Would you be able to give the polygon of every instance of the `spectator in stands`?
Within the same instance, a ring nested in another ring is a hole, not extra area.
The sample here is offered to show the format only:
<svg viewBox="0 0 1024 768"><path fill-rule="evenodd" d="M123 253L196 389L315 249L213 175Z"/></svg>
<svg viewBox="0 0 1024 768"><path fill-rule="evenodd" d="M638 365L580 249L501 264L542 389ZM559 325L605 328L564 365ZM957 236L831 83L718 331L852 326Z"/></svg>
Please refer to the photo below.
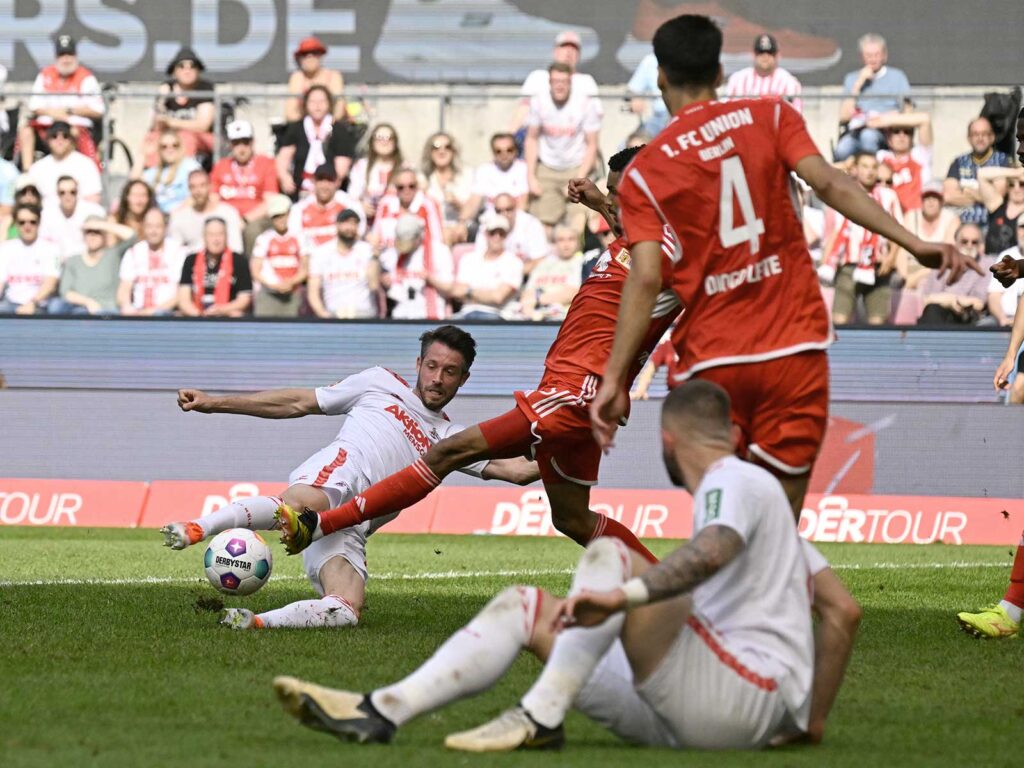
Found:
<svg viewBox="0 0 1024 768"><path fill-rule="evenodd" d="M826 233L822 267L818 271L827 282L834 279L835 287L832 315L835 325L845 325L856 318L858 299L863 301L868 324L879 325L887 322L891 312L891 276L895 267L898 247L877 235L846 219L831 209L826 215ZM878 183L878 161L874 153L862 152L856 155L853 174L864 190L891 216L901 223L903 218L898 199L892 188Z"/></svg>
<svg viewBox="0 0 1024 768"><path fill-rule="evenodd" d="M1024 280L1018 280L1008 288L1004 287L994 276L990 280L988 286L987 308L995 323L1003 328L1011 326L1020 301L1021 294L1024 290ZM997 260L1011 259L1016 261L1024 258L1024 218L1019 218L1014 226L1015 244L998 254ZM1022 363L1018 362L1017 375L1014 381L1021 380L1020 387L1024 393L1024 377L1022 377L1020 367ZM1011 402L1023 402L1020 400L1011 400Z"/></svg>
<svg viewBox="0 0 1024 768"><path fill-rule="evenodd" d="M480 320L500 320L516 300L523 281L523 262L506 249L507 236L511 228L507 219L497 213L486 218L483 227L487 245L461 257L451 297L462 302L462 309L458 315L459 319Z"/></svg>
<svg viewBox="0 0 1024 768"><path fill-rule="evenodd" d="M287 100L285 106L285 119L289 122L300 122L308 113L308 107L304 103L306 95L315 85L325 89L331 108L328 114L332 114L335 120L342 120L344 115L343 78L340 71L322 67L322 61L328 49L315 35L301 40L292 55L298 67L290 76L288 82L288 92L294 96ZM344 178L346 174L339 168L339 177Z"/></svg>
<svg viewBox="0 0 1024 768"><path fill-rule="evenodd" d="M400 168L404 162L397 134L393 126L387 123L380 123L370 133L370 140L367 156L356 161L351 170L350 175L348 193L361 200L367 220L372 221L375 216L378 203L388 191L389 181L395 169Z"/></svg>
<svg viewBox="0 0 1024 768"><path fill-rule="evenodd" d="M907 229L925 241L954 243L956 231L960 224L958 216L943 206L943 183L934 179L922 185L922 204L920 209L909 212L905 217L904 223ZM900 249L897 259L897 269L907 289L913 290L917 289L930 270Z"/></svg>
<svg viewBox="0 0 1024 768"><path fill-rule="evenodd" d="M529 113L526 120L527 132L524 151L531 197L530 212L542 221L548 229L563 219L567 211L566 189L569 179L589 176L594 169L597 153L597 141L603 114L598 98L571 89L571 67L557 62L549 67L549 89L531 99ZM582 222L578 220L576 229L582 231Z"/></svg>
<svg viewBox="0 0 1024 768"><path fill-rule="evenodd" d="M213 95L214 85L200 76L206 66L191 48L183 46L167 66L167 75L171 78L161 84L151 123L151 132L157 135L168 129L178 130L182 142L185 155L193 157L199 155L212 156L214 148L213 129L216 117ZM144 161L147 167L156 163L156 152L150 151ZM148 137L143 146L156 146L156 142Z"/></svg>
<svg viewBox="0 0 1024 768"><path fill-rule="evenodd" d="M982 200L989 214L985 245L985 252L989 254L999 254L1016 245L1016 226L1024 210L1024 168L1012 168L986 167L978 169L977 176ZM996 183L1001 180L1006 186L1005 198L1000 193Z"/></svg>
<svg viewBox="0 0 1024 768"><path fill-rule="evenodd" d="M266 215L266 201L279 190L275 161L271 157L255 154L253 147L253 126L246 120L236 120L228 124L226 132L231 145L230 156L217 161L211 172L210 181L212 190L222 201L236 209L243 222L243 245L246 254L250 253L255 238L270 225Z"/></svg>
<svg viewBox="0 0 1024 768"><path fill-rule="evenodd" d="M79 195L82 200L99 203L102 187L99 171L94 161L74 149L70 125L63 121L56 121L46 131L51 153L33 164L28 174L42 195L43 206L57 205L57 179L63 176L70 176L78 182Z"/></svg>
<svg viewBox="0 0 1024 768"><path fill-rule="evenodd" d="M105 212L100 205L87 201L80 201L78 195L78 183L74 178L64 175L57 180L58 206L44 207L40 227L40 238L55 243L62 266L71 256L83 253L85 249L83 226L88 217L105 217Z"/></svg>
<svg viewBox="0 0 1024 768"><path fill-rule="evenodd" d="M779 65L779 48L776 40L771 34L763 33L755 38L753 47L754 55L754 64L732 74L727 82L726 95L732 97L775 96L786 98L798 111L802 111L802 103L799 97L803 88L797 78Z"/></svg>
<svg viewBox="0 0 1024 768"><path fill-rule="evenodd" d="M356 210L360 217L358 235L361 239L366 233L366 222L359 200L339 189L339 179L334 164L327 162L318 167L313 173L313 194L305 197L291 207L288 222L288 230L299 238L304 251L308 253L325 243L335 240L337 236L337 215L347 209Z"/></svg>
<svg viewBox="0 0 1024 768"><path fill-rule="evenodd" d="M135 241L135 234L131 227L110 222L101 215L89 217L83 224L85 250L71 257L64 265L59 284L59 297L51 301L48 310L50 314L107 315L118 313L117 295L121 260L125 252Z"/></svg>
<svg viewBox="0 0 1024 768"><path fill-rule="evenodd" d="M597 83L591 75L577 72L581 54L581 41L579 36L574 30L564 30L556 36L551 61L567 66L572 82L572 89L578 93L596 98L598 93ZM539 68L531 71L521 87L520 98L512 119L510 130L514 135L523 128L530 109L530 103L533 98L545 94L549 88L549 69Z"/></svg>
<svg viewBox="0 0 1024 768"><path fill-rule="evenodd" d="M922 185L932 180L932 129L930 115L924 112L907 112L882 114L868 120L869 127L884 130L888 148L878 152L878 159L889 172L891 184L899 199L904 214L920 209ZM918 133L915 141L915 129Z"/></svg>
<svg viewBox="0 0 1024 768"><path fill-rule="evenodd" d="M494 213L504 217L511 227L505 243L505 249L519 257L523 264L524 274L528 275L540 260L549 255L551 248L542 223L535 216L518 208L515 199L509 194L500 194L494 200ZM477 250L483 250L488 243L487 234L481 227L476 239Z"/></svg>
<svg viewBox="0 0 1024 768"><path fill-rule="evenodd" d="M48 128L59 122L70 125L76 149L93 162L99 162L93 131L104 112L105 107L99 83L93 73L78 62L76 41L70 35L62 34L55 41L55 62L41 69L34 82L28 104L28 120L18 133L18 139L22 168L28 171L34 162L37 140L43 138Z"/></svg>
<svg viewBox="0 0 1024 768"><path fill-rule="evenodd" d="M985 276L968 269L953 285L947 285L945 278L937 278L937 271L931 269L924 280L922 291L924 295L924 310L918 322L919 325L975 325L985 312L987 304L989 279L988 269L996 259L983 253L984 237L979 225L972 223L964 223L957 229L954 243L961 252L976 259Z"/></svg>
<svg viewBox="0 0 1024 768"><path fill-rule="evenodd" d="M181 138L178 132L171 128L158 134L154 133L148 134L157 141L157 163L147 168L143 168L143 159L149 152L138 154L130 174L130 179L140 179L146 182L154 192L156 203L164 213L169 214L189 197L188 184L189 173L201 167L194 157L186 156Z"/></svg>
<svg viewBox="0 0 1024 768"><path fill-rule="evenodd" d="M22 173L15 179L13 199L15 208L19 205L32 205L41 208L42 198L40 192L28 174ZM0 229L1 240L10 240L18 237L18 229L14 221L13 214L3 219Z"/></svg>
<svg viewBox="0 0 1024 768"><path fill-rule="evenodd" d="M840 124L846 128L835 146L834 155L836 161L843 161L862 151L876 153L884 147L884 136L879 129L868 126L868 120L872 117L901 111L904 99L909 96L910 84L903 70L887 66L888 51L885 39L879 35L870 33L861 37L858 43L864 66L858 71L848 73L844 80L843 91L848 97L840 105Z"/></svg>
<svg viewBox="0 0 1024 768"><path fill-rule="evenodd" d="M205 220L203 231L203 246L198 252L190 254L185 258L180 276L178 294L178 310L183 316L224 317L240 317L247 313L251 305L252 285L247 261L243 254L234 251L228 247L227 223L221 218L212 217Z"/></svg>
<svg viewBox="0 0 1024 768"><path fill-rule="evenodd" d="M988 223L988 211L983 200L977 176L978 170L985 167L1009 167L1009 158L1002 152L994 149L995 134L990 122L985 117L977 117L968 124L968 140L971 146L971 151L958 156L951 163L944 183L945 203L960 209L960 218L963 223L975 223L983 227ZM994 186L1000 197L1005 196L1006 190L1005 180L993 180Z"/></svg>
<svg viewBox="0 0 1024 768"><path fill-rule="evenodd" d="M650 137L656 135L664 128L668 121L669 115L658 85L658 67L655 55L652 50L641 59L627 84L627 90L632 96L629 109L641 119L640 129L647 138L640 144L645 144Z"/></svg>
<svg viewBox="0 0 1024 768"><path fill-rule="evenodd" d="M290 198L278 193L267 202L271 226L256 238L251 261L251 272L254 283L260 285L254 297L254 315L258 317L298 317L302 299L301 287L308 277L307 257L296 232L289 231L289 215L292 204Z"/></svg>
<svg viewBox="0 0 1024 768"><path fill-rule="evenodd" d="M133 244L123 255L120 267L117 300L122 315L137 316L164 316L173 314L177 308L179 284L186 252L181 243L168 236L167 215L156 206L146 212L143 221L143 239Z"/></svg>
<svg viewBox="0 0 1024 768"><path fill-rule="evenodd" d="M13 209L14 201L15 184L19 175L18 167L13 163L1 157L0 158L0 221L6 220L10 215Z"/></svg>
<svg viewBox="0 0 1024 768"><path fill-rule="evenodd" d="M220 218L226 223L228 234L228 247L235 253L243 253L243 248L241 218L235 208L223 202L215 195L211 194L210 178L206 171L200 168L189 174L188 180L190 197L170 215L170 236L179 241L187 252L193 252L202 248L204 223L207 219L213 217Z"/></svg>
<svg viewBox="0 0 1024 768"><path fill-rule="evenodd" d="M540 320L560 320L564 318L570 303L581 286L583 255L579 247L580 235L568 225L556 225L554 232L554 251L538 261L530 273L522 292L521 311L525 319Z"/></svg>
<svg viewBox="0 0 1024 768"><path fill-rule="evenodd" d="M377 293L380 286L380 263L369 244L358 237L360 219L356 211L347 209L337 215L337 239L333 242L328 242L315 249L310 256L308 296L309 305L317 317L324 318L365 319L379 316Z"/></svg>
<svg viewBox="0 0 1024 768"><path fill-rule="evenodd" d="M58 288L59 274L58 254L54 245L38 237L41 212L39 206L21 203L14 208L14 222L19 235L0 244L0 314L10 314L29 315L45 313L50 300Z"/></svg>
<svg viewBox="0 0 1024 768"><path fill-rule="evenodd" d="M424 223L424 237L435 243L445 243L444 229L440 206L420 188L416 171L408 167L399 169L393 174L390 187L395 191L387 193L380 201L371 234L368 239L378 252L393 245L397 220L402 216L408 214L420 217Z"/></svg>
<svg viewBox="0 0 1024 768"><path fill-rule="evenodd" d="M451 296L454 278L454 266L452 253L447 246L424 238L424 221L416 216L406 215L399 218L395 228L395 242L393 247L384 250L381 255L382 276L381 283L385 290L390 317L397 319L416 319L439 320L447 318L449 314L447 299Z"/></svg>
<svg viewBox="0 0 1024 768"><path fill-rule="evenodd" d="M139 180L130 181L123 187L113 218L119 224L130 226L139 238L143 238L143 219L147 211L156 206L153 191L146 182Z"/></svg>
<svg viewBox="0 0 1024 768"><path fill-rule="evenodd" d="M333 97L327 88L321 85L314 85L306 91L302 101L302 114L299 119L288 124L281 139L280 146L275 162L281 191L295 199L300 195L309 194L313 187L313 174L323 163L332 163L338 179L342 181L348 176L356 150L356 142L344 123L332 117Z"/></svg>
<svg viewBox="0 0 1024 768"><path fill-rule="evenodd" d="M442 131L430 136L424 146L421 161L421 176L419 183L426 193L439 207L444 224L445 242L449 245L467 240L467 233L460 225L460 214L470 196L470 185L469 180L462 170L459 150L451 135Z"/></svg>
<svg viewBox="0 0 1024 768"><path fill-rule="evenodd" d="M505 194L510 195L518 209L526 209L529 197L527 171L525 163L517 157L517 149L514 136L509 133L496 133L491 137L490 144L492 155L492 161L479 166L475 173L470 195L461 213L461 223L466 231L466 238L475 237L477 219L481 212L485 214L493 213L495 200L498 195Z"/></svg>

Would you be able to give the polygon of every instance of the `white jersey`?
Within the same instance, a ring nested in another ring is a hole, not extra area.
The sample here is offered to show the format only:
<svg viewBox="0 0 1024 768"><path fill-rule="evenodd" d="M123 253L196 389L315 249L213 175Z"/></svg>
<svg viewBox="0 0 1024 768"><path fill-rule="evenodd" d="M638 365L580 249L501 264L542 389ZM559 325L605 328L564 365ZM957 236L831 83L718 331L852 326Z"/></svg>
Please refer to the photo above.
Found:
<svg viewBox="0 0 1024 768"><path fill-rule="evenodd" d="M325 414L347 416L334 442L347 452L346 462L355 462L367 480L367 485L377 482L414 463L436 442L463 430L464 426L451 423L444 413L429 410L401 377L385 368L373 367L348 377L333 385L316 389L315 394L320 408ZM479 477L487 463L482 460L459 471Z"/></svg>
<svg viewBox="0 0 1024 768"><path fill-rule="evenodd" d="M809 711L814 659L814 643L811 617L810 573L788 500L777 479L761 468L732 456L719 460L708 469L694 495L694 535L709 525L725 525L738 533L746 544L740 555L693 591L694 613L714 630L724 647L744 665L764 677L775 679L788 709L798 724L806 726Z"/></svg>
<svg viewBox="0 0 1024 768"><path fill-rule="evenodd" d="M80 152L73 150L60 161L53 155L49 155L32 164L28 174L42 196L43 208L60 205L57 193L57 180L64 175L76 179L80 201L93 197L99 197L102 191L101 177L96 163Z"/></svg>
<svg viewBox="0 0 1024 768"><path fill-rule="evenodd" d="M550 73L548 69L534 69L525 79L520 91L521 96L528 98L542 94L550 89ZM572 91L595 97L598 95L598 85L592 75L584 73L574 72L571 79L571 87Z"/></svg>
<svg viewBox="0 0 1024 768"><path fill-rule="evenodd" d="M315 249L310 257L309 276L321 278L323 303L327 310L337 317L352 318L376 318L378 311L375 294L370 288L367 278L368 269L373 257L373 249L364 241L357 241L347 254L340 254L336 242L329 242Z"/></svg>
<svg viewBox="0 0 1024 768"><path fill-rule="evenodd" d="M538 152L540 163L549 168L560 171L565 171L580 166L585 153L587 134L596 133L600 130L603 114L601 104L597 98L573 89L566 103L560 107L554 103L549 90L531 98L529 111L525 124L528 128L539 128Z"/></svg>
<svg viewBox="0 0 1024 768"><path fill-rule="evenodd" d="M159 251L154 252L146 241L138 242L126 251L121 261L119 279L131 283L131 304L135 310L145 310L166 304L177 295L183 264L187 254L183 246L174 238L167 238Z"/></svg>
<svg viewBox="0 0 1024 768"><path fill-rule="evenodd" d="M19 237L0 243L0 293L11 303L20 305L32 300L38 293L45 280L49 278L56 278L60 276L59 259L56 247L51 243L38 238L31 244L26 244Z"/></svg>
<svg viewBox="0 0 1024 768"><path fill-rule="evenodd" d="M546 236L544 226L541 221L531 214L520 209L515 215L515 222L506 239L505 247L525 263L544 258L551 253L551 245ZM482 226L478 231L475 243L478 250L485 250L487 242L486 230Z"/></svg>
<svg viewBox="0 0 1024 768"><path fill-rule="evenodd" d="M476 169L472 187L472 193L481 197L485 203L485 213L493 213L493 201L499 194L508 194L517 199L529 193L527 168L524 161L516 158L507 170L503 170L493 162L483 164Z"/></svg>
<svg viewBox="0 0 1024 768"><path fill-rule="evenodd" d="M788 98L797 111L802 111L802 101L798 98L802 91L802 85L796 77L782 67L778 67L769 75L765 76L758 73L754 67L748 67L731 74L726 87L726 95L730 97L754 97L775 96Z"/></svg>
<svg viewBox="0 0 1024 768"><path fill-rule="evenodd" d="M100 205L82 199L77 205L71 216L65 216L59 205L43 207L39 229L39 237L55 244L59 253L61 265L72 256L85 253L83 226L86 218L97 217L106 220L106 213Z"/></svg>

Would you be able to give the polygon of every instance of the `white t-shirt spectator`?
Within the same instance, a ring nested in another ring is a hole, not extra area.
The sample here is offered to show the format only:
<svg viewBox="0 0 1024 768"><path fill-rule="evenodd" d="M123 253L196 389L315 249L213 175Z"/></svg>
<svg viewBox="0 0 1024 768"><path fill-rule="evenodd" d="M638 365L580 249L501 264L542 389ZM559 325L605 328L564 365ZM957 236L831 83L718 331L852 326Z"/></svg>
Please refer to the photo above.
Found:
<svg viewBox="0 0 1024 768"><path fill-rule="evenodd" d="M46 279L60 277L59 262L56 247L51 243L38 238L30 245L26 244L19 237L0 244L0 285L4 286L2 298L16 305L21 305L33 299Z"/></svg>
<svg viewBox="0 0 1024 768"><path fill-rule="evenodd" d="M517 256L524 262L528 262L543 258L551 252L551 247L546 235L543 224L535 216L521 210L516 212L514 225L506 240L505 246L507 250ZM478 233L475 243L479 251L483 252L486 247L486 232L481 228Z"/></svg>
<svg viewBox="0 0 1024 768"><path fill-rule="evenodd" d="M70 217L65 216L59 205L45 207L42 212L39 237L53 243L57 248L62 265L71 256L80 254L85 251L84 237L82 228L86 218L91 216L106 219L106 214L102 207L98 204L83 200L79 202Z"/></svg>
<svg viewBox="0 0 1024 768"><path fill-rule="evenodd" d="M436 291L426 285L425 278L428 272L439 282L450 284L454 277L454 263L452 253L448 247L438 243L425 243L402 259L394 248L387 249L381 255L381 266L389 275L391 284L387 292L388 299L393 303L391 317L395 319L420 319L439 320L448 317L447 303Z"/></svg>
<svg viewBox="0 0 1024 768"><path fill-rule="evenodd" d="M560 108L554 103L549 90L532 97L525 125L539 128L539 161L549 168L560 171L568 170L579 166L583 159L586 145L586 134L599 132L604 112L598 99L573 88L568 99Z"/></svg>
<svg viewBox="0 0 1024 768"><path fill-rule="evenodd" d="M508 169L503 171L493 161L479 166L475 172L472 189L472 193L480 196L485 202L485 214L493 212L493 201L499 194L508 194L517 199L528 193L528 177L526 163L518 158Z"/></svg>
<svg viewBox="0 0 1024 768"><path fill-rule="evenodd" d="M537 307L545 306L542 296L544 291L557 288L571 288L574 292L580 289L582 278L582 269L583 257L581 252L569 258L562 258L556 254L552 254L540 261L531 272L523 291L536 291L538 295ZM567 309L570 299L564 302L563 309Z"/></svg>
<svg viewBox="0 0 1024 768"><path fill-rule="evenodd" d="M542 94L550 89L550 74L548 69L535 69L528 75L521 88L521 96L529 98ZM579 92L588 96L598 96L598 85L592 75L577 72L572 75L571 88L573 92Z"/></svg>
<svg viewBox="0 0 1024 768"><path fill-rule="evenodd" d="M325 308L335 316L349 318L377 318L377 305L367 280L367 271L373 256L373 249L364 241L357 241L346 256L340 253L335 242L329 242L315 249L311 254L309 270L310 276L320 278L322 282L322 295Z"/></svg>
<svg viewBox="0 0 1024 768"><path fill-rule="evenodd" d="M513 287L515 291L507 302L500 307L469 303L462 306L462 313L477 311L495 313L501 313L517 300L519 289L523 282L523 263L519 258L507 250L496 258L485 257L483 250L477 250L462 256L459 263L456 282L470 286L470 290L494 290L506 285Z"/></svg>
<svg viewBox="0 0 1024 768"><path fill-rule="evenodd" d="M165 304L177 295L183 264L187 253L181 243L172 238L167 238L159 251L154 252L146 241L138 242L129 248L122 257L119 278L122 282L127 281L132 283L131 299L133 308L137 310L145 310Z"/></svg>
<svg viewBox="0 0 1024 768"><path fill-rule="evenodd" d="M732 97L757 97L770 96L787 97L798 112L802 112L802 101L798 98L802 91L802 86L798 79L782 67L777 67L771 75L765 76L759 74L755 68L751 66L737 71L730 76L726 88L726 95Z"/></svg>
<svg viewBox="0 0 1024 768"><path fill-rule="evenodd" d="M57 180L62 176L69 176L77 181L80 201L101 195L102 188L101 179L96 163L78 151L74 150L61 160L57 160L52 154L44 157L32 164L28 174L41 193L43 207L58 205Z"/></svg>
<svg viewBox="0 0 1024 768"><path fill-rule="evenodd" d="M181 243L188 253L196 252L203 247L203 231L206 220L212 218L223 218L227 225L228 247L233 253L243 253L242 227L241 218L237 210L232 206L219 202L210 213L199 213L191 205L185 204L176 209L170 216L168 234Z"/></svg>

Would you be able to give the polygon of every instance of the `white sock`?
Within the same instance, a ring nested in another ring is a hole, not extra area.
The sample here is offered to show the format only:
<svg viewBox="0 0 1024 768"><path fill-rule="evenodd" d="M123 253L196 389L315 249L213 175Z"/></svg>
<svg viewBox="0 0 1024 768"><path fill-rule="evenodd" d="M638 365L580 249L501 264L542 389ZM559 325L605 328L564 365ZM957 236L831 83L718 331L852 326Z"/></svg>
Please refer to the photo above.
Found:
<svg viewBox="0 0 1024 768"><path fill-rule="evenodd" d="M502 591L467 625L453 635L420 667L398 683L374 691L370 694L372 703L380 713L397 725L453 701L488 689L504 675L522 648L530 643L540 592L534 587L511 587Z"/></svg>
<svg viewBox="0 0 1024 768"><path fill-rule="evenodd" d="M539 723L550 728L557 727L564 719L578 694L592 674L596 666L622 631L626 615L619 613L597 627L565 629L557 636L550 655L540 676L521 701L522 706ZM628 548L619 540L605 537L598 539L589 545L578 566L570 594L574 594L584 589L603 591L621 586L630 576L631 564Z"/></svg>
<svg viewBox="0 0 1024 768"><path fill-rule="evenodd" d="M257 496L238 499L210 514L193 521L204 530L204 539L233 528L245 528L251 530L272 530L275 524L274 512L282 502L279 497L269 496Z"/></svg>
<svg viewBox="0 0 1024 768"><path fill-rule="evenodd" d="M305 628L355 626L358 622L358 616L349 603L341 597L334 595L328 595L320 599L298 601L277 609L257 614L265 628Z"/></svg>
<svg viewBox="0 0 1024 768"><path fill-rule="evenodd" d="M1011 619L1019 623L1024 612L1021 608L1005 600L1001 600L999 604L1007 613Z"/></svg>

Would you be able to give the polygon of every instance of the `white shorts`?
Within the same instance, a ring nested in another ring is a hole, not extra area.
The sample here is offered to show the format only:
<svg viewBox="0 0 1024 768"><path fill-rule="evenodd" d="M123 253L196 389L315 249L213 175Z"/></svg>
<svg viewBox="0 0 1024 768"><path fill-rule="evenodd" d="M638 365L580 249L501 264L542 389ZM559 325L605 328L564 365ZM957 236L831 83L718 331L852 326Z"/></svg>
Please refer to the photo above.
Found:
<svg viewBox="0 0 1024 768"><path fill-rule="evenodd" d="M706 749L747 749L763 747L777 734L795 729L776 681L759 675L745 666L724 648L713 632L697 616L692 616L659 666L637 690L640 697L658 713L671 730L679 746Z"/></svg>

